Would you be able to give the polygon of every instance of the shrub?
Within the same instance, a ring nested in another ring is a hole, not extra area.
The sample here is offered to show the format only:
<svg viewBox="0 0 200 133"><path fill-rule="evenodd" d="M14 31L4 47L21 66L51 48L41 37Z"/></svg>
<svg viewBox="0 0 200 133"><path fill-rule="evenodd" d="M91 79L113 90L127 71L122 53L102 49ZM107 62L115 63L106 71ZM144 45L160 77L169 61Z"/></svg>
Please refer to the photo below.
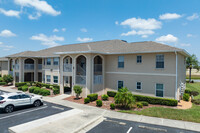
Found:
<svg viewBox="0 0 200 133"><path fill-rule="evenodd" d="M188 89L185 89L185 93L188 93L190 96L192 91Z"/></svg>
<svg viewBox="0 0 200 133"><path fill-rule="evenodd" d="M134 95L134 96L136 99L136 101L145 101L151 104L165 105L170 106L177 106L178 102L177 100L173 99L162 98L154 97L146 96L138 95Z"/></svg>
<svg viewBox="0 0 200 133"><path fill-rule="evenodd" d="M144 101L139 102L144 106L148 106L148 102Z"/></svg>
<svg viewBox="0 0 200 133"><path fill-rule="evenodd" d="M86 104L90 102L90 99L89 98L85 98L84 101L85 105Z"/></svg>
<svg viewBox="0 0 200 133"><path fill-rule="evenodd" d="M82 92L82 87L77 85L75 85L74 88L73 88L76 94L76 95L77 100Z"/></svg>
<svg viewBox="0 0 200 133"><path fill-rule="evenodd" d="M60 93L60 89L56 88L53 88L53 91L54 95L59 94Z"/></svg>
<svg viewBox="0 0 200 133"><path fill-rule="evenodd" d="M191 102L197 105L200 105L200 99L192 99Z"/></svg>
<svg viewBox="0 0 200 133"><path fill-rule="evenodd" d="M22 91L24 92L28 91L28 86L26 85L24 86L22 86Z"/></svg>
<svg viewBox="0 0 200 133"><path fill-rule="evenodd" d="M23 86L27 84L26 82L22 82L20 83L15 83L15 87L19 87Z"/></svg>
<svg viewBox="0 0 200 133"><path fill-rule="evenodd" d="M98 98L98 94L90 94L86 96L90 99L91 103L92 101L96 101Z"/></svg>
<svg viewBox="0 0 200 133"><path fill-rule="evenodd" d="M39 94L43 96L47 96L50 95L50 90L42 89L40 89L40 93Z"/></svg>
<svg viewBox="0 0 200 133"><path fill-rule="evenodd" d="M71 88L70 87L66 87L65 85L64 89L64 93L65 92L71 91Z"/></svg>
<svg viewBox="0 0 200 133"><path fill-rule="evenodd" d="M0 85L6 85L8 83L4 82L0 82Z"/></svg>
<svg viewBox="0 0 200 133"><path fill-rule="evenodd" d="M109 96L107 95L103 95L101 96L102 100L106 101L107 99L108 101Z"/></svg>
<svg viewBox="0 0 200 133"><path fill-rule="evenodd" d="M18 90L22 90L22 87L18 87Z"/></svg>
<svg viewBox="0 0 200 133"><path fill-rule="evenodd" d="M31 83L28 83L25 85L30 86L31 86Z"/></svg>
<svg viewBox="0 0 200 133"><path fill-rule="evenodd" d="M41 91L42 90L38 87L36 87L33 92L35 94L39 94Z"/></svg>
<svg viewBox="0 0 200 133"><path fill-rule="evenodd" d="M112 103L110 104L110 108L114 110L115 109L115 105L116 104Z"/></svg>
<svg viewBox="0 0 200 133"><path fill-rule="evenodd" d="M48 88L53 90L53 88L55 87L51 86ZM46 88L46 87L45 86L45 88Z"/></svg>
<svg viewBox="0 0 200 133"><path fill-rule="evenodd" d="M122 107L127 108L131 108L135 103L135 99L130 91L126 88L121 88L119 92L118 91L115 97L114 96L115 104L116 104Z"/></svg>
<svg viewBox="0 0 200 133"><path fill-rule="evenodd" d="M114 96L118 93L117 92L113 91L107 91L107 95L110 97L116 97Z"/></svg>
<svg viewBox="0 0 200 133"><path fill-rule="evenodd" d="M184 93L183 96L183 100L185 101L189 101L190 95L188 93Z"/></svg>
<svg viewBox="0 0 200 133"><path fill-rule="evenodd" d="M35 88L38 88L36 87L32 87L30 88L29 89L29 93L33 93Z"/></svg>
<svg viewBox="0 0 200 133"><path fill-rule="evenodd" d="M137 108L143 108L143 104L141 103L137 103Z"/></svg>
<svg viewBox="0 0 200 133"><path fill-rule="evenodd" d="M46 87L42 87L41 89L46 89Z"/></svg>
<svg viewBox="0 0 200 133"><path fill-rule="evenodd" d="M10 75L4 75L3 77L3 81L7 83L7 84L11 82L13 82L13 77Z"/></svg>
<svg viewBox="0 0 200 133"><path fill-rule="evenodd" d="M96 100L96 106L101 107L102 105L102 100Z"/></svg>
<svg viewBox="0 0 200 133"><path fill-rule="evenodd" d="M53 85L53 89L54 88L60 89L60 86L58 85Z"/></svg>
<svg viewBox="0 0 200 133"><path fill-rule="evenodd" d="M3 82L3 80L1 76L0 78L0 82Z"/></svg>

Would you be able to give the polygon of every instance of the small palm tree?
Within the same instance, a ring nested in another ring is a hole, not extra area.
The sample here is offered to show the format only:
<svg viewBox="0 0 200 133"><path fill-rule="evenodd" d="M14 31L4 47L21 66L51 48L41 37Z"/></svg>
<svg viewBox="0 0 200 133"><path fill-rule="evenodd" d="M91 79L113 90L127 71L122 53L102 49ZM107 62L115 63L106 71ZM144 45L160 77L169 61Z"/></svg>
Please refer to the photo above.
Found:
<svg viewBox="0 0 200 133"><path fill-rule="evenodd" d="M197 58L193 53L193 55L186 58L186 68L189 69L189 82L191 82L191 71L193 68L198 70L198 72L200 68L199 63Z"/></svg>

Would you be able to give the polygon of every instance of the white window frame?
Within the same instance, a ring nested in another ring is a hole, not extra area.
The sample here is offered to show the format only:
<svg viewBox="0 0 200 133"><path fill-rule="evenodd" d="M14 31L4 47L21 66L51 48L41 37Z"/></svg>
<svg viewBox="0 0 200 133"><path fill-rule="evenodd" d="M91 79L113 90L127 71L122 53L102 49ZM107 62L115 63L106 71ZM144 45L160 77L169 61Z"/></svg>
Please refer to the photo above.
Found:
<svg viewBox="0 0 200 133"><path fill-rule="evenodd" d="M124 56L118 56L118 65L117 63L118 67L118 68L124 68L125 64ZM119 64L120 63L122 63L122 62L119 62L119 58L122 57L123 57L123 62L123 67L120 67Z"/></svg>
<svg viewBox="0 0 200 133"><path fill-rule="evenodd" d="M165 67L165 55L164 54L156 54L156 69L164 69ZM163 68L157 68L157 56L161 56L162 55L163 57L163 64L164 62Z"/></svg>
<svg viewBox="0 0 200 133"><path fill-rule="evenodd" d="M51 82L51 75L46 75L46 82L49 83ZM48 76L50 76L50 81L48 81Z"/></svg>
<svg viewBox="0 0 200 133"><path fill-rule="evenodd" d="M142 82L136 82L136 90L142 90ZM140 89L137 88L138 84L137 86L137 83L140 83Z"/></svg>
<svg viewBox="0 0 200 133"><path fill-rule="evenodd" d="M156 87L157 84L163 84L163 97L160 98L163 98L164 97L164 93L165 87L164 83L155 83L155 95L156 97L160 97L161 96L157 96L156 93L157 88Z"/></svg>
<svg viewBox="0 0 200 133"><path fill-rule="evenodd" d="M58 76L53 76L53 80L54 84L58 84ZM57 77L57 83L56 83L54 78Z"/></svg>
<svg viewBox="0 0 200 133"><path fill-rule="evenodd" d="M136 58L136 62L137 64L141 64L142 63L142 55L141 55L137 55ZM138 61L138 57L140 56L141 57L141 61L140 59L141 62L139 62Z"/></svg>
<svg viewBox="0 0 200 133"><path fill-rule="evenodd" d="M118 80L117 83L117 88L118 90L122 88L119 88L119 81L122 81L123 83L122 89L124 86L124 81L122 80Z"/></svg>
<svg viewBox="0 0 200 133"><path fill-rule="evenodd" d="M59 64L59 57L55 57L54 59L53 57L53 65L58 66ZM55 61L55 59L58 59L58 61ZM54 63L58 62L57 63L57 64Z"/></svg>
<svg viewBox="0 0 200 133"><path fill-rule="evenodd" d="M50 66L52 62L51 59L52 58L47 58L46 61L46 65ZM50 59L50 64L48 64L48 60Z"/></svg>

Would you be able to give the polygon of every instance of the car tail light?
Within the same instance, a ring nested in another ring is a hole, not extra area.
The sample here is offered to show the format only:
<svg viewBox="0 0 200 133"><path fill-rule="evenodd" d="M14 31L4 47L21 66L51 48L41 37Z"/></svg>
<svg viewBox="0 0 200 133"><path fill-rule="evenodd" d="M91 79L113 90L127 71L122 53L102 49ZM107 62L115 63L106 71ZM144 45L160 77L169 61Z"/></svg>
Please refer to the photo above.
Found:
<svg viewBox="0 0 200 133"><path fill-rule="evenodd" d="M0 101L0 104L2 104L7 101Z"/></svg>

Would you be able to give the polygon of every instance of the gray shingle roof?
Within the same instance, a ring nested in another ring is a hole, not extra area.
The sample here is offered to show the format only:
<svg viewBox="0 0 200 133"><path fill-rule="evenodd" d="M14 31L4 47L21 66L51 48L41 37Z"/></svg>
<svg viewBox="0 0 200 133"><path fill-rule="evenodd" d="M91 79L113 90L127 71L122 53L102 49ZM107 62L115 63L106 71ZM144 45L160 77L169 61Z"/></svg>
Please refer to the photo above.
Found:
<svg viewBox="0 0 200 133"><path fill-rule="evenodd" d="M59 54L76 53L92 53L111 54L117 54L136 53L145 53L162 52L166 52L181 51L187 55L188 53L182 49L170 46L155 42L150 41L138 42L129 43L125 41L121 40L105 40L107 41L102 41L83 43L77 44L63 45L45 49L37 51L27 51L15 54L8 56L9 57L52 57L59 56Z"/></svg>
<svg viewBox="0 0 200 133"><path fill-rule="evenodd" d="M0 61L8 61L8 58L2 57L0 57Z"/></svg>

